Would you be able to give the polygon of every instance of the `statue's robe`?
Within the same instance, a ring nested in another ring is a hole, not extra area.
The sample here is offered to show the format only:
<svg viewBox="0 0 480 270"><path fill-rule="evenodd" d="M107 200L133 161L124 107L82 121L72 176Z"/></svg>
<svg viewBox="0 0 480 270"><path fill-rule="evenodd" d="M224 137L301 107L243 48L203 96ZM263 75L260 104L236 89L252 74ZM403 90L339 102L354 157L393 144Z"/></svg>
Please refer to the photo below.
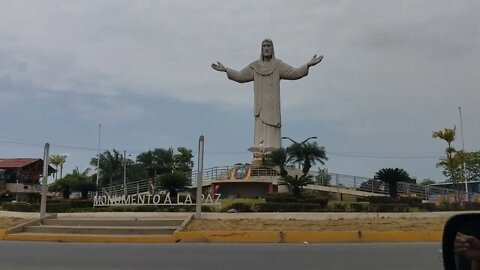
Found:
<svg viewBox="0 0 480 270"><path fill-rule="evenodd" d="M281 121L280 98L280 80L296 80L308 75L308 66L304 65L298 68L294 68L278 59L273 58L269 61L258 60L252 63L240 71L238 71L227 68L226 72L229 79L241 83L254 81L254 114L255 118L254 141L254 147L260 147L263 140L263 147L273 147L277 148L281 147Z"/></svg>

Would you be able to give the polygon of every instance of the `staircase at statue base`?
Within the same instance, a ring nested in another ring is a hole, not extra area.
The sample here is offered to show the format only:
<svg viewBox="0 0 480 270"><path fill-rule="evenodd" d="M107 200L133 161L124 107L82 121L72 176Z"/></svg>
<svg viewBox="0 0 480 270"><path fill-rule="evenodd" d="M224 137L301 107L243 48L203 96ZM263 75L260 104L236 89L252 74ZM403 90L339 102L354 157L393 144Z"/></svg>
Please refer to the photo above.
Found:
<svg viewBox="0 0 480 270"><path fill-rule="evenodd" d="M57 218L54 214L44 218L29 222L8 230L4 240L46 241L69 242L95 242L118 243L164 243L175 242L174 232L185 227L192 215L189 215L184 218L178 217L159 218L161 217L90 217L86 218L76 217L63 217Z"/></svg>

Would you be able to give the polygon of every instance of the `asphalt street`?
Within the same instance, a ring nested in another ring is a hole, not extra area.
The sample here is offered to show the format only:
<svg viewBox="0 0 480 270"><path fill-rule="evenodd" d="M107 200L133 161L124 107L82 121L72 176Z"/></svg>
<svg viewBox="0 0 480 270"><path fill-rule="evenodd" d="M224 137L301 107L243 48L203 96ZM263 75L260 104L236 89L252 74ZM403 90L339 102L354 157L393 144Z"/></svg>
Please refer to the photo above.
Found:
<svg viewBox="0 0 480 270"><path fill-rule="evenodd" d="M227 269L231 270L260 269L291 270L324 269L347 270L358 269L381 270L397 270L403 269L416 270L443 269L439 256L440 243L402 243L340 244L188 244L112 244L78 243L18 242L0 241L0 269L4 270L11 269L47 269L51 270L60 269L171 269L175 270L186 269Z"/></svg>

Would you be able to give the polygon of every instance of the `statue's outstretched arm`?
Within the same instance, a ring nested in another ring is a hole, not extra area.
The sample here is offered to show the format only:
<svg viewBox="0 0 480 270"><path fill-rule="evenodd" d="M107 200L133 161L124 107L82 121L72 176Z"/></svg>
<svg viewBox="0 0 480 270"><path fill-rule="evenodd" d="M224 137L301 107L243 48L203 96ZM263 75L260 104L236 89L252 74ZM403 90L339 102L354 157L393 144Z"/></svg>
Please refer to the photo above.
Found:
<svg viewBox="0 0 480 270"><path fill-rule="evenodd" d="M322 55L318 57L317 57L316 53L311 60L307 63L307 66L310 67L315 65L322 61L323 57L323 55Z"/></svg>
<svg viewBox="0 0 480 270"><path fill-rule="evenodd" d="M217 61L216 65L214 62L212 65L211 65L213 69L218 70L216 71L226 72L226 69L224 65Z"/></svg>

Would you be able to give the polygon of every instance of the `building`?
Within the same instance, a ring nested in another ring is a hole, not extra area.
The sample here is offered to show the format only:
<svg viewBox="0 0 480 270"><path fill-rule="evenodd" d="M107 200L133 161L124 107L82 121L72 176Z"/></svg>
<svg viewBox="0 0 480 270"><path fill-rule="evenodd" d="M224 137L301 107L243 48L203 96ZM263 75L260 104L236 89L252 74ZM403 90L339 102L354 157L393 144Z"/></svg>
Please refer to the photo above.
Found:
<svg viewBox="0 0 480 270"><path fill-rule="evenodd" d="M43 160L34 158L15 158L13 159L0 159L0 200L5 200L10 201L14 200L20 202L29 202L31 203L40 201L40 194L41 190L40 185L40 181L43 171ZM53 167L49 166L49 175L56 171Z"/></svg>

